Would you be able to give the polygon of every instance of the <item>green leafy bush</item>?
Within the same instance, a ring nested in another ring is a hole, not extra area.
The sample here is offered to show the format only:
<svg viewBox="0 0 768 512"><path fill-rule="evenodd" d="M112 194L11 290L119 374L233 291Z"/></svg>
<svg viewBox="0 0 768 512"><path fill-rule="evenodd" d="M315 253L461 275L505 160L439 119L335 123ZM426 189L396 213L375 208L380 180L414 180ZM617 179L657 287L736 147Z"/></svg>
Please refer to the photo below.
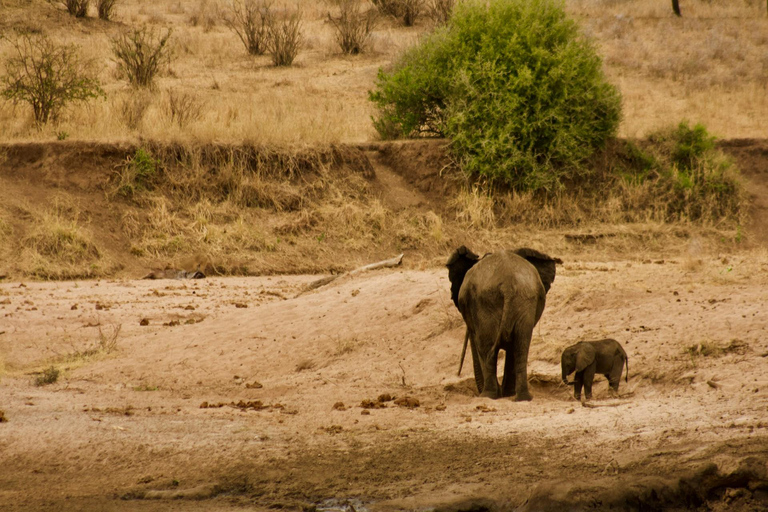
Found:
<svg viewBox="0 0 768 512"><path fill-rule="evenodd" d="M644 187L650 196L662 209L662 220L669 221L682 220L716 222L727 219L739 221L744 201L744 190L738 169L715 145L716 138L709 134L705 126L700 123L691 128L684 120L676 126L658 131L650 135L642 148L637 144L627 140L625 152L626 169L618 169L619 178L633 186Z"/></svg>
<svg viewBox="0 0 768 512"><path fill-rule="evenodd" d="M128 159L126 163L122 168L119 174L119 182L117 188L117 192L125 197L133 197L135 194L144 190L151 189L157 174L158 162L154 159L149 151L142 147L136 150L134 155Z"/></svg>
<svg viewBox="0 0 768 512"><path fill-rule="evenodd" d="M21 33L16 38L7 38L13 50L5 62L5 73L0 79L1 95L14 102L26 102L32 107L35 121L39 126L56 120L63 109L71 102L83 102L106 95L92 72L90 63L80 58L80 49L73 45L57 45L44 35Z"/></svg>
<svg viewBox="0 0 768 512"><path fill-rule="evenodd" d="M620 97L616 88L606 82L594 45L580 33L577 24L567 16L560 0L468 0L457 4L449 22L404 54L391 71L380 71L375 89L369 96L379 109L379 116L373 122L383 138L411 137L427 134L452 138L452 150L466 171L473 176L527 190L555 187L584 160L616 132L620 118Z"/></svg>

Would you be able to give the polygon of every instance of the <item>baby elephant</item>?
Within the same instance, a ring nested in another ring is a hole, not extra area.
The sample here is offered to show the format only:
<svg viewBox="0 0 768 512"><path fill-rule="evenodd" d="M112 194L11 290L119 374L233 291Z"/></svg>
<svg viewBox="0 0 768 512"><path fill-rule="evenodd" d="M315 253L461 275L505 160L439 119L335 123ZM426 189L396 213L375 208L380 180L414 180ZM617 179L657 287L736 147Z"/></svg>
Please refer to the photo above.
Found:
<svg viewBox="0 0 768 512"><path fill-rule="evenodd" d="M579 401L581 397L582 384L584 387L586 400L592 399L592 383L596 373L603 374L609 381L610 387L613 391L618 392L621 374L626 363L627 375L625 379L628 383L628 356L619 343L613 339L604 339L596 341L583 341L567 347L563 352L561 360L563 383L569 384L567 378L575 370L574 384L574 397Z"/></svg>

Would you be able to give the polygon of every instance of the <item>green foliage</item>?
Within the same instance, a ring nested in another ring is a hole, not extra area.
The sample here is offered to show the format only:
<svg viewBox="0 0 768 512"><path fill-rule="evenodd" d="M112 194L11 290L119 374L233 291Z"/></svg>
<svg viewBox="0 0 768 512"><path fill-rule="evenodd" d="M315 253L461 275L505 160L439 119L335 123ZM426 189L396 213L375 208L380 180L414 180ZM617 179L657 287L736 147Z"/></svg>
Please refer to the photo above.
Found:
<svg viewBox="0 0 768 512"><path fill-rule="evenodd" d="M117 190L119 194L127 197L131 197L138 192L148 189L151 189L156 177L158 169L158 162L154 159L149 151L140 146L136 151L133 157L129 158L119 174L119 182Z"/></svg>
<svg viewBox="0 0 768 512"><path fill-rule="evenodd" d="M1 93L8 101L28 103L33 109L35 122L40 126L58 118L63 108L70 102L85 101L105 95L97 79L90 74L89 63L80 60L79 47L72 45L56 45L47 36L27 33L21 33L12 39L7 38L13 50L11 56L5 60L6 73L0 79Z"/></svg>
<svg viewBox="0 0 768 512"><path fill-rule="evenodd" d="M643 148L636 143L628 141L622 154L625 165L618 169L618 174L627 184L636 186L645 185L648 191L663 208L663 220L669 221L682 220L696 221L701 220L715 221L726 218L739 220L744 199L744 191L739 172L733 164L715 145L715 137L710 135L704 125L698 123L692 128L684 121L677 126L651 134Z"/></svg>
<svg viewBox="0 0 768 512"><path fill-rule="evenodd" d="M120 34L111 40L113 53L116 59L120 72L126 76L130 84L136 87L153 88L154 80L159 71L162 64L169 61L171 56L169 42L173 30L168 29L164 34L158 30L144 26L144 27Z"/></svg>
<svg viewBox="0 0 768 512"><path fill-rule="evenodd" d="M36 376L35 381L35 386L42 386L54 383L57 381L60 373L59 369L54 366L49 366L51 367L47 368L42 372Z"/></svg>
<svg viewBox="0 0 768 512"><path fill-rule="evenodd" d="M375 89L369 96L379 109L379 116L373 123L383 138L393 138L434 134L452 138L452 151L470 175L525 190L555 187L616 132L620 118L620 96L615 88L606 82L594 45L580 34L577 24L566 16L560 0L468 0L457 4L448 23L406 53L390 72L380 71Z"/></svg>

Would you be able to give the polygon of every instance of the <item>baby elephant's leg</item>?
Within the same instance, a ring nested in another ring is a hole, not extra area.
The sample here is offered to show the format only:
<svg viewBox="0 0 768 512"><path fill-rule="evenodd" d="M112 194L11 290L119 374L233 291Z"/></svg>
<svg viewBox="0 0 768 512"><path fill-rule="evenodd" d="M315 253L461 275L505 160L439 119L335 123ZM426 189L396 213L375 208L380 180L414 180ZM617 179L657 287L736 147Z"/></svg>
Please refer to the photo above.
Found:
<svg viewBox="0 0 768 512"><path fill-rule="evenodd" d="M584 370L583 381L584 382L585 396L586 400L592 400L592 385L595 374L595 364L593 363Z"/></svg>
<svg viewBox="0 0 768 512"><path fill-rule="evenodd" d="M576 372L574 376L574 396L576 400L580 400L583 383L583 372Z"/></svg>

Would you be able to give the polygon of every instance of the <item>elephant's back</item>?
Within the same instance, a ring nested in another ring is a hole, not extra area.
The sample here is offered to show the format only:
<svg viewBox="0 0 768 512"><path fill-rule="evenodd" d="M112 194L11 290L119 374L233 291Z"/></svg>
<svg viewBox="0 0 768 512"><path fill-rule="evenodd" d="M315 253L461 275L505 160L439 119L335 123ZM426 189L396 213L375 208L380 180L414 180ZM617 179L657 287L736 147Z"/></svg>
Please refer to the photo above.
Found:
<svg viewBox="0 0 768 512"><path fill-rule="evenodd" d="M463 294L470 293L476 296L488 294L502 293L502 289L507 289L519 297L529 297L535 300L545 295L544 288L536 268L526 260L510 250L502 250L485 256L467 272L460 293L460 301Z"/></svg>

